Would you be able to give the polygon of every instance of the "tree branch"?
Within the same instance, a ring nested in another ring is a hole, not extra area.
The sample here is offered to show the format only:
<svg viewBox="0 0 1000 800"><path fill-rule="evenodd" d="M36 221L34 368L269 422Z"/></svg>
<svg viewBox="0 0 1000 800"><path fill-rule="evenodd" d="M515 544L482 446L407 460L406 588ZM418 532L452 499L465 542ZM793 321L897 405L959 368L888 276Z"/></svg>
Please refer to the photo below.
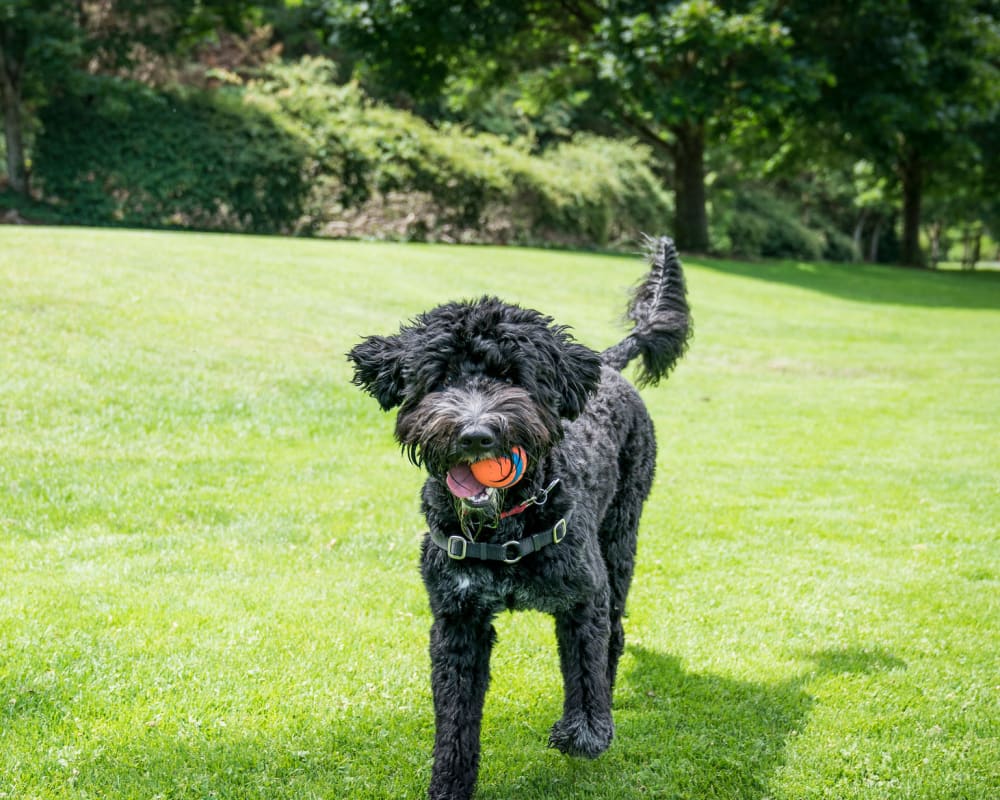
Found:
<svg viewBox="0 0 1000 800"><path fill-rule="evenodd" d="M643 141L651 145L658 153L671 159L675 156L675 147L666 141L646 122L622 109L618 109L616 113L630 130L637 134Z"/></svg>

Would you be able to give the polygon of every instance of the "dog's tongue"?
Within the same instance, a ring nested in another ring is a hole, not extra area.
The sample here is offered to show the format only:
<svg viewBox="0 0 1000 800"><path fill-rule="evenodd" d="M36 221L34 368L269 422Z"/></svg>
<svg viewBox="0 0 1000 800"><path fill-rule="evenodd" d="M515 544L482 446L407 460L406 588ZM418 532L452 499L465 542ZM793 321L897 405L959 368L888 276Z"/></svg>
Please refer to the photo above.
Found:
<svg viewBox="0 0 1000 800"><path fill-rule="evenodd" d="M458 464L447 473L446 484L454 496L461 499L468 498L480 494L486 490L486 486L475 478L468 464Z"/></svg>

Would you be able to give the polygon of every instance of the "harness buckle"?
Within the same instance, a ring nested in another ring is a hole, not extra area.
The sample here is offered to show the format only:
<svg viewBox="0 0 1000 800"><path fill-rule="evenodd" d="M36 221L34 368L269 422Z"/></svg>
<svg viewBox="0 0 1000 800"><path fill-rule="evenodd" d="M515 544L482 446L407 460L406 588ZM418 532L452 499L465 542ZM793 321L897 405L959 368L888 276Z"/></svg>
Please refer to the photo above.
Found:
<svg viewBox="0 0 1000 800"><path fill-rule="evenodd" d="M567 522L565 518L561 518L554 526L552 532L552 542L557 544L564 539L567 531Z"/></svg>
<svg viewBox="0 0 1000 800"><path fill-rule="evenodd" d="M458 536L451 536L448 540L447 555L454 560L461 560L465 559L467 554L468 542L465 538Z"/></svg>
<svg viewBox="0 0 1000 800"><path fill-rule="evenodd" d="M503 553L502 561L507 564L514 564L520 561L523 557L521 550L521 543L517 540L511 540L501 545ZM517 555L513 556L508 555L508 549L512 547L515 549Z"/></svg>

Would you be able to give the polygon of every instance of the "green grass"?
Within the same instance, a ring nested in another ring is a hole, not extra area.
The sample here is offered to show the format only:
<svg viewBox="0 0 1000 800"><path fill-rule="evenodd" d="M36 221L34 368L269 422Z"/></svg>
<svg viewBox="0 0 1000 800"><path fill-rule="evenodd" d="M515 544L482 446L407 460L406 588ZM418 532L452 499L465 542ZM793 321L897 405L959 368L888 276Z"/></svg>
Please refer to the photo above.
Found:
<svg viewBox="0 0 1000 800"><path fill-rule="evenodd" d="M637 259L508 249L382 245L163 233L0 227L0 798L420 798L428 781L433 724L426 651L429 615L417 572L419 472L401 457L391 438L392 419L350 385L344 354L361 334L384 332L441 300L494 292L550 312L597 349L618 341L625 291L644 269ZM615 709L618 737L597 762L577 762L545 748L547 729L561 711L560 685L551 622L541 614L504 615L484 724L479 799L686 798L995 798L1000 787L1000 358L1000 274L922 273L875 267L704 261L687 264L696 331L692 350L665 386L645 391L662 443L656 483L646 510Z"/></svg>

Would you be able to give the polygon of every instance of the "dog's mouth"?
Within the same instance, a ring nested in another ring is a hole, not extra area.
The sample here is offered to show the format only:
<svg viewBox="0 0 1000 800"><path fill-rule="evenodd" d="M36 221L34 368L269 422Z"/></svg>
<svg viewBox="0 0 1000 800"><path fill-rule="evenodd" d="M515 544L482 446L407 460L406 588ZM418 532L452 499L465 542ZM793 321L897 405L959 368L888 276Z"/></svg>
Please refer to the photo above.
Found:
<svg viewBox="0 0 1000 800"><path fill-rule="evenodd" d="M445 482L452 495L461 502L463 506L471 509L484 510L493 506L498 489L487 486L477 479L473 473L470 464L460 463L451 468L446 474Z"/></svg>

